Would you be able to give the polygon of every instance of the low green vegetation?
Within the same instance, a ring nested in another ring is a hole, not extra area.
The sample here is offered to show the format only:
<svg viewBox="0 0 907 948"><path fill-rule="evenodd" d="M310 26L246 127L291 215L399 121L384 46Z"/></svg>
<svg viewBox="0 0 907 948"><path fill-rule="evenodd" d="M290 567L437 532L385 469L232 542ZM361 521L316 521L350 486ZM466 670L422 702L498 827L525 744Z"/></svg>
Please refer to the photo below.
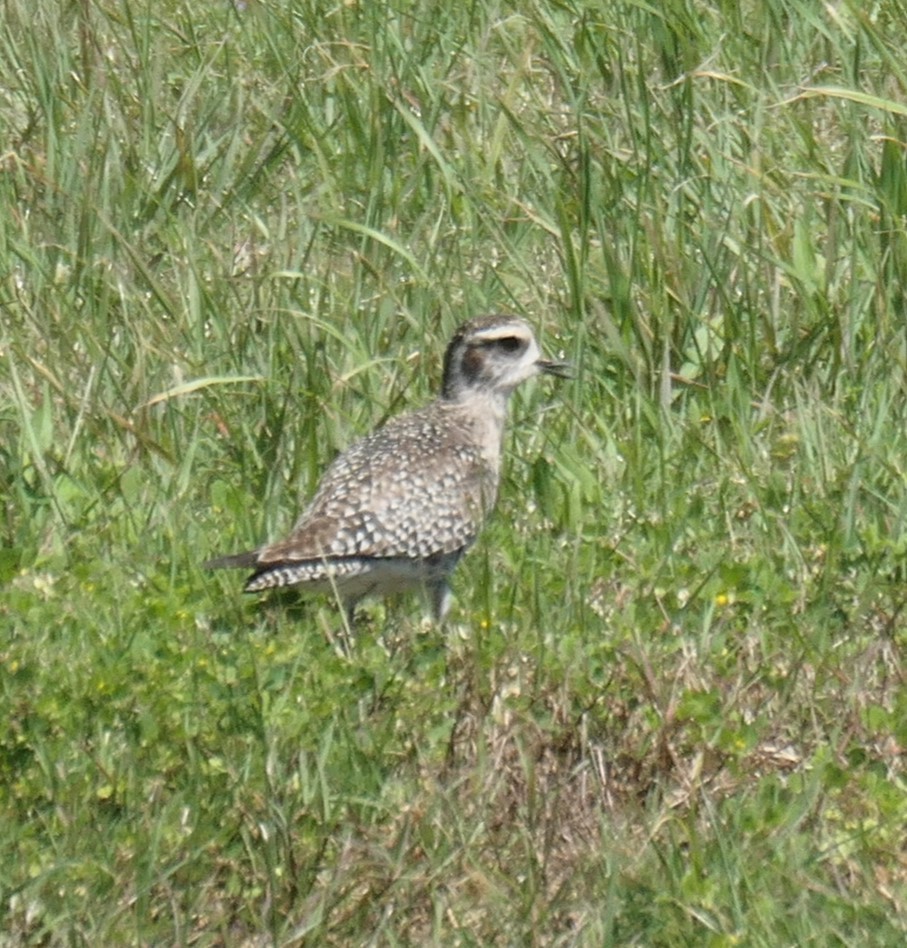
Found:
<svg viewBox="0 0 907 948"><path fill-rule="evenodd" d="M907 609L907 74L904 7L895 0L564 2L75 2L8 0L0 26L0 695L0 945L902 945L907 935ZM576 362L575 381L532 383L514 397L499 511L455 576L457 600L445 630L423 624L416 598L366 607L349 658L335 648L339 617L330 599L243 596L240 576L199 570L207 557L253 546L286 530L334 453L391 415L431 398L446 338L465 317L499 310L527 316L550 354Z"/></svg>

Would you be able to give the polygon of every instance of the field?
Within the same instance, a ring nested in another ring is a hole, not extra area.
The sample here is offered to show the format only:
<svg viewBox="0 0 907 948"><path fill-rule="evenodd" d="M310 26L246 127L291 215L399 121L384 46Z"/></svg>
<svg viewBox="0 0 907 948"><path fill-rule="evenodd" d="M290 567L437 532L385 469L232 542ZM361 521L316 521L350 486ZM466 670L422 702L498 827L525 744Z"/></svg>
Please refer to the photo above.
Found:
<svg viewBox="0 0 907 948"><path fill-rule="evenodd" d="M907 80L905 7L897 0L528 1L73 2L7 0L0 32L0 712L0 945L899 946L907 940ZM512 401L499 509L454 576L456 602L443 629L424 621L418 596L365 606L348 656L336 648L341 619L332 597L243 595L241 574L202 571L203 560L277 538L288 529L328 461L364 431L433 397L445 340L466 317L488 312L516 312L534 324L546 353L575 363L575 379L529 382Z"/></svg>

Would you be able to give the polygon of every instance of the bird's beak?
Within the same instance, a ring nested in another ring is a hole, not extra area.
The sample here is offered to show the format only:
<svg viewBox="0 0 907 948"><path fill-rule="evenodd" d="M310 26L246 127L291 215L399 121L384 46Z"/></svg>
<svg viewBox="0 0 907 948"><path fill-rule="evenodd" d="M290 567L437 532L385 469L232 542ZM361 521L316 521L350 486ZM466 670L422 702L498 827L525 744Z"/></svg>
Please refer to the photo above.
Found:
<svg viewBox="0 0 907 948"><path fill-rule="evenodd" d="M563 378L573 378L573 367L570 362L560 361L556 361L540 359L536 363L541 373Z"/></svg>

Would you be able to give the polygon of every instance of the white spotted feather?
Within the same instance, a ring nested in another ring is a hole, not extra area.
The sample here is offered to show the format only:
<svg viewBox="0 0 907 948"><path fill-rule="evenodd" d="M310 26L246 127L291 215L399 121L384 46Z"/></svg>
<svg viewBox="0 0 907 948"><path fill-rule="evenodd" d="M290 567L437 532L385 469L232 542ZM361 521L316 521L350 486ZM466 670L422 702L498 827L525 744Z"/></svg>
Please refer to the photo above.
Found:
<svg viewBox="0 0 907 948"><path fill-rule="evenodd" d="M418 585L427 588L436 618L442 619L449 605L449 577L462 554L472 544L496 499L500 475L500 458L507 402L517 384L539 373L566 375L566 364L542 360L531 329L521 318L495 315L471 321L458 329L446 351L442 392L436 400L423 409L397 417L342 452L326 470L315 495L286 539L247 553L210 560L205 567L246 567L255 570L244 588L250 592L278 586L297 585L315 591L336 590L351 617L357 601L369 594L386 595Z"/></svg>

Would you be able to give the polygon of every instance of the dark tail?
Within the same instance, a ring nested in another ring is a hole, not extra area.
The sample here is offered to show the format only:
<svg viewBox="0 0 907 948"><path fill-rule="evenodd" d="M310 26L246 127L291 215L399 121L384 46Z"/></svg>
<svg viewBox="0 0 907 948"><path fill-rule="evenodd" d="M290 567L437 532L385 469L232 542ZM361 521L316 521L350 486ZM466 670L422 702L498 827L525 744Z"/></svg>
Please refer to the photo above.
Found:
<svg viewBox="0 0 907 948"><path fill-rule="evenodd" d="M253 550L242 553L215 558L207 561L202 564L202 568L207 569L234 568L252 568L257 565L258 555L258 551Z"/></svg>

